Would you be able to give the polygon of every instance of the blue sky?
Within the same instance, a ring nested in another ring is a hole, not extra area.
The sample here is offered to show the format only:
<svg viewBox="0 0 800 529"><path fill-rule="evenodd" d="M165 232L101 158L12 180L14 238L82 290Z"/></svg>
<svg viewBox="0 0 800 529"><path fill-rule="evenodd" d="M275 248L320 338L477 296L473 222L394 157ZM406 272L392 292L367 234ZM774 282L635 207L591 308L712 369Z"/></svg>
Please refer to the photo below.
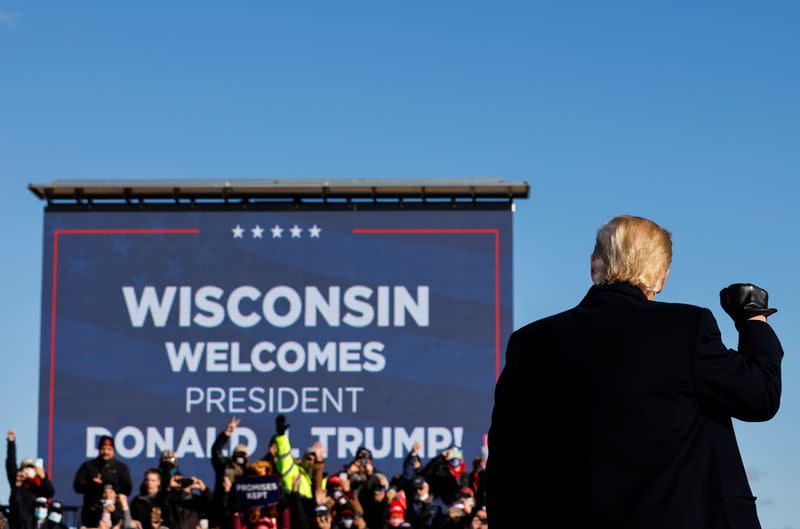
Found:
<svg viewBox="0 0 800 529"><path fill-rule="evenodd" d="M3 284L0 428L18 428L22 455L34 452L40 302L42 209L24 185L59 178L457 177L498 176L531 183L532 198L518 203L515 218L515 326L574 305L589 286L588 259L597 226L619 212L651 217L674 233L675 252L671 278L661 299L708 306L715 312L728 345L736 346L736 332L718 306L718 289L731 282L750 281L764 286L780 312L771 320L785 347L783 405L777 417L767 424L735 425L765 529L800 527L800 515L796 514L800 404L797 321L800 286L797 282L800 144L800 8L796 2L675 2L665 3L615 2L371 2L241 3L224 8L204 2L113 4L98 1L45 4L0 0L0 170L4 252L0 267Z"/></svg>

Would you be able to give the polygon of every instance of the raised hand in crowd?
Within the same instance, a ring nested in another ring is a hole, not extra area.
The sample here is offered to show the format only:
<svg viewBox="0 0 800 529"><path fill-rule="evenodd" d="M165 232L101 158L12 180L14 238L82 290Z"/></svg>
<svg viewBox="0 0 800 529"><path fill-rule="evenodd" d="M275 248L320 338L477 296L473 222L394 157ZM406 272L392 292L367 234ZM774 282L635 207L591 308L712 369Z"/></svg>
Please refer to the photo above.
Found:
<svg viewBox="0 0 800 529"><path fill-rule="evenodd" d="M241 421L237 417L233 417L229 424L227 426L225 430L225 433L230 437L235 430L237 428Z"/></svg>
<svg viewBox="0 0 800 529"><path fill-rule="evenodd" d="M322 462L327 456L327 449L323 447L321 443L318 441L312 445L312 451L314 454L317 462Z"/></svg>
<svg viewBox="0 0 800 529"><path fill-rule="evenodd" d="M8 431L7 436L7 440L10 442L15 442L16 436L15 430L13 429L9 430Z"/></svg>

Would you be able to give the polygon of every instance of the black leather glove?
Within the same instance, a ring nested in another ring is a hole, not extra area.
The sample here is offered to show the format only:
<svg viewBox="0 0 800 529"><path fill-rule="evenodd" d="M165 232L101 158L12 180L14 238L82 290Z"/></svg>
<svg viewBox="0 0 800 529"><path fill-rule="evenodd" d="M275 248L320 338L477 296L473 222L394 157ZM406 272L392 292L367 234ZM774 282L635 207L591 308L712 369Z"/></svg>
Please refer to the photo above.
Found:
<svg viewBox="0 0 800 529"><path fill-rule="evenodd" d="M760 315L769 316L778 311L774 308L768 308L768 293L763 289L755 285L747 283L736 283L724 288L720 292L720 302L723 309L733 320L738 331L741 323L755 316Z"/></svg>
<svg viewBox="0 0 800 529"><path fill-rule="evenodd" d="M276 435L284 435L286 431L290 425L286 423L286 418L283 414L276 416L275 423Z"/></svg>

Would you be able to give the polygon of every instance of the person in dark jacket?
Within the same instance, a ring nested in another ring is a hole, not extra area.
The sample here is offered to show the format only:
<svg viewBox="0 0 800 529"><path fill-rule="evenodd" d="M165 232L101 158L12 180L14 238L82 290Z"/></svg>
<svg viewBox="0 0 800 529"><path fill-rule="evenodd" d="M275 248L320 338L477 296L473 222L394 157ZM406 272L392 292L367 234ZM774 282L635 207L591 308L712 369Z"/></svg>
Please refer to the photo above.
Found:
<svg viewBox="0 0 800 529"><path fill-rule="evenodd" d="M161 455L159 462L158 469L160 476L162 490L166 491L169 487L170 482L172 478L177 475L183 475L179 467L177 456L173 450L164 450Z"/></svg>
<svg viewBox="0 0 800 529"><path fill-rule="evenodd" d="M159 469L151 468L146 471L143 481L140 487L140 493L130 504L131 517L140 523L143 529L158 529L163 523L163 518L167 515L166 504L166 492L161 480L162 473Z"/></svg>
<svg viewBox="0 0 800 529"><path fill-rule="evenodd" d="M63 516L63 504L59 501L54 500L49 504L46 522L45 521L44 528L47 529L68 529L68 526L64 523Z"/></svg>
<svg viewBox="0 0 800 529"><path fill-rule="evenodd" d="M766 318L775 311L767 307L767 292L752 285L732 285L719 293L723 309L732 317L739 333L739 351L725 348L711 310L690 305L652 301L667 281L672 257L671 234L653 222L640 217L622 216L611 220L598 231L591 263L592 286L577 307L528 325L514 332L508 341L505 366L497 383L488 443L487 480L487 516L492 529L518 528L521 519L531 526L554 516L562 527L625 527L629 529L759 529L755 500L747 480L731 420L767 421L777 413L780 404L782 347ZM533 435L520 436L527 428L533 428ZM535 479L531 478L526 468L535 469Z"/></svg>
<svg viewBox="0 0 800 529"><path fill-rule="evenodd" d="M419 454L421 448L421 444L418 440L414 444L411 450L404 460L403 464L401 477L397 479L395 484L397 488L404 491L407 497L413 497L415 492L412 483L415 478L421 475L423 467L422 459Z"/></svg>
<svg viewBox="0 0 800 529"><path fill-rule="evenodd" d="M37 498L52 498L54 494L53 485L44 471L43 465L40 460L38 465L31 459L23 460L21 466L17 469L16 456L15 430L9 430L7 437L6 473L10 488L9 507L9 529L34 529L35 525L34 512L34 505Z"/></svg>
<svg viewBox="0 0 800 529"><path fill-rule="evenodd" d="M47 517L49 509L49 500L43 497L39 497L34 500L33 516L34 514L34 529L44 529L47 521Z"/></svg>
<svg viewBox="0 0 800 529"><path fill-rule="evenodd" d="M406 512L406 518L410 524L415 529L437 529L443 526L448 520L448 506L439 498L434 496L430 491L429 485L423 477L419 476L413 479L412 485L415 492L408 503L408 508Z"/></svg>
<svg viewBox="0 0 800 529"><path fill-rule="evenodd" d="M211 461L215 476L215 481L212 499L212 524L223 529L231 529L232 516L234 511L232 487L236 477L244 475L249 453L244 445L238 445L232 449L231 457L225 457L222 450L228 442L231 436L240 423L240 419L234 417L224 430L217 437L211 448Z"/></svg>
<svg viewBox="0 0 800 529"><path fill-rule="evenodd" d="M203 482L197 477L184 477L179 480L179 488L170 490L167 501L169 514L167 526L171 529L197 529L200 519L206 516L211 508L211 493Z"/></svg>
<svg viewBox="0 0 800 529"><path fill-rule="evenodd" d="M101 436L98 441L98 456L83 463L79 468L74 478L73 485L75 492L83 495L83 503L81 513L82 521L90 514L90 510L96 507L100 502L104 489L104 485L111 484L116 493L127 496L131 493L132 485L130 474L127 465L115 459L115 449L113 439L109 436Z"/></svg>
<svg viewBox="0 0 800 529"><path fill-rule="evenodd" d="M469 485L469 476L466 472L466 466L464 462L462 451L456 447L452 447L431 460L421 472L430 485L431 493L440 498L448 505L454 502L460 488Z"/></svg>
<svg viewBox="0 0 800 529"><path fill-rule="evenodd" d="M375 474L370 476L364 486L359 490L358 495L359 502L363 510L365 523L369 529L386 529L389 513L390 499L386 496L389 488L387 478L381 474Z"/></svg>

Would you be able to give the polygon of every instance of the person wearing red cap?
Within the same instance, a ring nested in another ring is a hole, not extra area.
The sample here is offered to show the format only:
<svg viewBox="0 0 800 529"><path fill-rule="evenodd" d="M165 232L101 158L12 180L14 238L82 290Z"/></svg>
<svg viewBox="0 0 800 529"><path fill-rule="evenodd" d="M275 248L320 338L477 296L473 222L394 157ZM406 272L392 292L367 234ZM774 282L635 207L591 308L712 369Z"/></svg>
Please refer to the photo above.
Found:
<svg viewBox="0 0 800 529"><path fill-rule="evenodd" d="M398 500L395 500L390 503L389 512L388 525L392 527L400 527L401 524L405 522L405 510L402 505L402 502Z"/></svg>
<svg viewBox="0 0 800 529"><path fill-rule="evenodd" d="M84 462L77 471L72 485L76 493L83 494L83 504L81 512L82 519L87 519L91 517L91 511L94 506L99 503L104 491L104 486L108 484L119 494L130 495L132 488L132 481L127 465L115 459L115 449L113 439L109 436L101 436L98 441L98 454L96 458Z"/></svg>

